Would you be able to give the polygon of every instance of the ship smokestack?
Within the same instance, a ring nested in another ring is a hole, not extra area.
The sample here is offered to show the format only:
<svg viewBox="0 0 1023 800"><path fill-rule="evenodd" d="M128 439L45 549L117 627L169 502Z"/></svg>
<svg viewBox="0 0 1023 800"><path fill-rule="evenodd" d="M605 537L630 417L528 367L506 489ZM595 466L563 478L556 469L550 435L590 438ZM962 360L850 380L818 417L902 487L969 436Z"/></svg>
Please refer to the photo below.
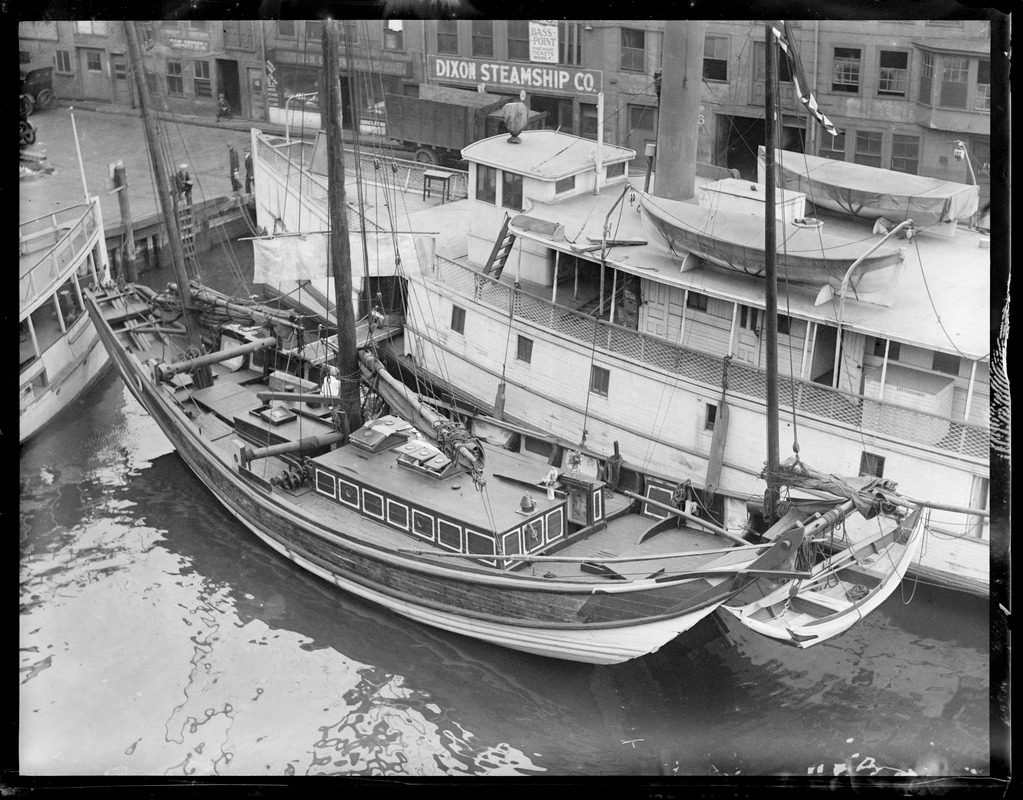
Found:
<svg viewBox="0 0 1023 800"><path fill-rule="evenodd" d="M662 198L682 201L692 199L695 194L698 125L705 43L704 22L688 20L668 20L665 26L657 132L656 160L653 193Z"/></svg>

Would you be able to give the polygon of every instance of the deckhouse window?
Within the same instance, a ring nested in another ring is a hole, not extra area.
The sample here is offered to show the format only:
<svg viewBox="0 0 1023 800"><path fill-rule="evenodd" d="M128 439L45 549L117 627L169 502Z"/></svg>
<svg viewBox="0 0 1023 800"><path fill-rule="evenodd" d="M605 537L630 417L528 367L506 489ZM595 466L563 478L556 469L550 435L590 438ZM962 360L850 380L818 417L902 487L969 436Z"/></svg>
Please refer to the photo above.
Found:
<svg viewBox="0 0 1023 800"><path fill-rule="evenodd" d="M502 173L502 206L509 209L520 211L523 209L522 201L523 187L523 176L515 173L504 171Z"/></svg>
<svg viewBox="0 0 1023 800"><path fill-rule="evenodd" d="M610 180L617 177L624 176L625 172L625 162L619 162L617 163L611 164L606 167L606 179Z"/></svg>
<svg viewBox="0 0 1023 800"><path fill-rule="evenodd" d="M727 82L728 78L728 49L729 39L725 37L707 36L705 40L705 52L703 62L703 78L707 80Z"/></svg>
<svg viewBox="0 0 1023 800"><path fill-rule="evenodd" d="M628 71L637 71L641 72L645 70L645 31L639 29L621 28L621 69Z"/></svg>
<svg viewBox="0 0 1023 800"><path fill-rule="evenodd" d="M509 60L529 61L529 20L507 20L507 44Z"/></svg>
<svg viewBox="0 0 1023 800"><path fill-rule="evenodd" d="M702 311L707 311L708 307L708 296L697 292L689 291L686 300L686 306L689 308Z"/></svg>
<svg viewBox="0 0 1023 800"><path fill-rule="evenodd" d="M861 66L861 52L859 48L835 47L834 52L832 91L855 94L859 92Z"/></svg>
<svg viewBox="0 0 1023 800"><path fill-rule="evenodd" d="M595 394L602 396L608 396L610 372L608 369L594 365L591 368L591 374L590 391Z"/></svg>
<svg viewBox="0 0 1023 800"><path fill-rule="evenodd" d="M573 175L555 182L555 190L556 194L561 194L575 189L576 177Z"/></svg>
<svg viewBox="0 0 1023 800"><path fill-rule="evenodd" d="M517 359L527 363L531 363L531 359L533 344L533 340L523 336L519 335L517 342Z"/></svg>
<svg viewBox="0 0 1023 800"><path fill-rule="evenodd" d="M877 90L879 95L894 96L905 96L908 82L908 53L899 51L889 51L881 50L879 57L879 77Z"/></svg>
<svg viewBox="0 0 1023 800"><path fill-rule="evenodd" d="M496 205L497 169L488 166L482 165L477 165L476 172L476 200Z"/></svg>
<svg viewBox="0 0 1023 800"><path fill-rule="evenodd" d="M464 333L465 319L465 309L458 306L452 306L451 330L458 333Z"/></svg>
<svg viewBox="0 0 1023 800"><path fill-rule="evenodd" d="M705 430L712 431L715 427L717 411L717 405L708 403L706 406Z"/></svg>
<svg viewBox="0 0 1023 800"><path fill-rule="evenodd" d="M472 23L472 55L477 57L481 56L492 57L494 54L493 43L493 20L474 20Z"/></svg>
<svg viewBox="0 0 1023 800"><path fill-rule="evenodd" d="M863 476L871 476L881 478L884 473L885 457L864 451L861 454L861 458L858 475Z"/></svg>
<svg viewBox="0 0 1023 800"><path fill-rule="evenodd" d="M437 52L443 54L458 54L458 31L457 20L438 20L436 24L437 26Z"/></svg>

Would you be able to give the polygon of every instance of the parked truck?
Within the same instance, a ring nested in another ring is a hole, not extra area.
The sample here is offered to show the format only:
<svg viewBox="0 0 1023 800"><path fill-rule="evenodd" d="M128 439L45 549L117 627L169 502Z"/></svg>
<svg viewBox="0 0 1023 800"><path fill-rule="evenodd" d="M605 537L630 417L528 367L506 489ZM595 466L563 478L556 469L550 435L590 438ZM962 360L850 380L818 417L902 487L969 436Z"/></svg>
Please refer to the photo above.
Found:
<svg viewBox="0 0 1023 800"><path fill-rule="evenodd" d="M461 160L460 149L471 143L506 131L502 109L505 104L515 101L516 97L463 90L431 85L420 85L418 97L390 94L385 95L384 108L378 111L377 130L407 148L415 151L415 160L429 165ZM541 128L547 113L530 111L526 128ZM361 123L364 129L369 122L364 115Z"/></svg>

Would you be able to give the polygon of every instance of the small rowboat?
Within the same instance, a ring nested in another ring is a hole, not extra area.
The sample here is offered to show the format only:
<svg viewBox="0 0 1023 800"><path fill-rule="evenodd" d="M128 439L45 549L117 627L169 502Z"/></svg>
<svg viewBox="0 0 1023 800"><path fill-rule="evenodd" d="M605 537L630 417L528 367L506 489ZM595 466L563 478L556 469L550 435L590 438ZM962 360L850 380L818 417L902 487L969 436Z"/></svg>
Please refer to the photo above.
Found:
<svg viewBox="0 0 1023 800"><path fill-rule="evenodd" d="M765 276L765 223L762 215L701 206L642 194L640 200L644 228L652 242L681 259L690 253L720 267L757 277ZM892 278L892 272L905 256L901 249L882 246L865 256L870 249L870 241L853 241L823 233L816 221L784 223L780 219L777 223L777 269L779 277L791 284L819 287L826 283L840 291L844 275L856 260L864 258L858 270L858 291L871 292L883 290Z"/></svg>
<svg viewBox="0 0 1023 800"><path fill-rule="evenodd" d="M883 603L900 583L909 564L920 550L924 518L918 507L893 527L849 548L837 552L814 567L810 578L791 580L757 600L741 606L721 605L721 609L733 615L750 630L800 648L806 648L841 634Z"/></svg>
<svg viewBox="0 0 1023 800"><path fill-rule="evenodd" d="M799 153L776 150L779 188L804 193L814 206L872 220L882 217L894 223L912 219L917 229L968 218L977 212L979 199L979 186L960 183ZM759 151L759 171L763 175L765 151L762 145Z"/></svg>

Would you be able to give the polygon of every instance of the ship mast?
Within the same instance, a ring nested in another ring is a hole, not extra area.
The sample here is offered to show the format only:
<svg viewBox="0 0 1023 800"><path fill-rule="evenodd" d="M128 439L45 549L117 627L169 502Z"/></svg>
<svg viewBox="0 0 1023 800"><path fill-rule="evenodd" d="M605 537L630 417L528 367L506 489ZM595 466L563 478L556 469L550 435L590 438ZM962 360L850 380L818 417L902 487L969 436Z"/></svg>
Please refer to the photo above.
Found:
<svg viewBox="0 0 1023 800"><path fill-rule="evenodd" d="M339 54L337 24L336 20L326 19L322 29L322 47L324 67L324 114L327 148L328 174L328 206L330 261L335 287L335 307L338 345L336 357L340 380L340 410L344 413L349 432L362 426L360 387L360 369L358 360L355 315L352 300L352 278L350 245L345 194L345 167L341 125L341 92L339 76Z"/></svg>
<svg viewBox="0 0 1023 800"><path fill-rule="evenodd" d="M777 516L778 486L776 482L780 460L779 451L779 408L777 330L776 211L776 179L775 162L776 130L778 114L776 101L777 63L777 47L770 22L765 27L766 78L765 83L765 165L766 183L765 214L765 319L767 441L765 516L768 524L772 524Z"/></svg>
<svg viewBox="0 0 1023 800"><path fill-rule="evenodd" d="M146 139L152 161L156 186L167 232L168 244L182 306L184 323L190 345L201 350L200 332L195 318L190 285L181 239L175 205L168 185L168 171L163 152L159 145L159 134L152 113L152 103L142 61L141 50L134 21L124 21L128 53L137 90Z"/></svg>

